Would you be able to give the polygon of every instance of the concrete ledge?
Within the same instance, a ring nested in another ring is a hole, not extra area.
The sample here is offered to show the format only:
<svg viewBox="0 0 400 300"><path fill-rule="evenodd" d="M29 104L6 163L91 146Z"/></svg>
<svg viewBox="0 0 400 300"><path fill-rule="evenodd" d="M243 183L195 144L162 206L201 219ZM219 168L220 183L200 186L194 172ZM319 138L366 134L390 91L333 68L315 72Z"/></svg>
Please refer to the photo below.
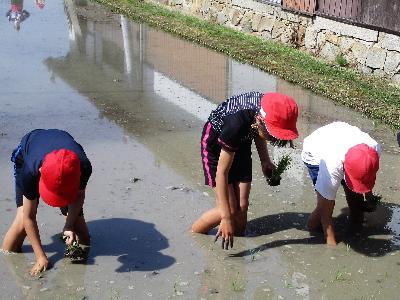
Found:
<svg viewBox="0 0 400 300"><path fill-rule="evenodd" d="M323 30L323 29L331 31L337 33L337 34L351 37L366 41L373 42L378 42L378 31L376 31L356 26L346 24L317 16L313 26L318 30Z"/></svg>

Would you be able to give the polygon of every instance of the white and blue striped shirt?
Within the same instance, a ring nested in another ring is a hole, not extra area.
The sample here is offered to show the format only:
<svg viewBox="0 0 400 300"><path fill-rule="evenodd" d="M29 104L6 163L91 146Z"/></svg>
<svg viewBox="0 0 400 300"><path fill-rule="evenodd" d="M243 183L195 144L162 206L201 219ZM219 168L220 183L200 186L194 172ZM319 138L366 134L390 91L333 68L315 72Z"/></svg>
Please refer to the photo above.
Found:
<svg viewBox="0 0 400 300"><path fill-rule="evenodd" d="M227 148L236 149L240 143L251 140L253 137L251 126L255 121L255 117L259 113L261 106L261 99L264 93L256 92L250 92L231 97L219 105L216 109L212 111L208 119L211 124L213 129L219 134L219 143Z"/></svg>
<svg viewBox="0 0 400 300"><path fill-rule="evenodd" d="M254 110L256 116L259 111L261 107L261 99L264 93L256 92L249 92L239 95L233 96L229 98L219 105L216 109L212 111L208 119L212 126L214 130L220 133L224 124L224 118L228 115L236 113L242 110Z"/></svg>

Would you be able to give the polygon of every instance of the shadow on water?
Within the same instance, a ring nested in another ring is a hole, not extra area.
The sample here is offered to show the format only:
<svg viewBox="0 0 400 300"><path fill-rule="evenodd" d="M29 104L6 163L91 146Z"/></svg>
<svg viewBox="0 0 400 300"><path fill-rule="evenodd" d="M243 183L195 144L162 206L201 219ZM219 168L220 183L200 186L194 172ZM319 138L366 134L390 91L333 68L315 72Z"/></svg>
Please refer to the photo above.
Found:
<svg viewBox="0 0 400 300"><path fill-rule="evenodd" d="M67 259L62 260L65 247L58 234L52 236L52 243L43 246L46 253L54 253L49 259L53 272L46 272L38 278L32 278L29 274L30 264L24 254L11 254L2 256L9 273L15 280L22 298L27 299L82 299L87 296L84 288L85 276L87 265L99 264L96 259L102 257L102 263L114 266L115 263L105 260L104 257L115 257L120 264L115 271L121 273L135 271L153 271L169 267L176 261L173 257L162 254L160 251L169 247L168 240L159 232L155 228L154 224L133 219L120 218L102 219L87 222L92 236L92 245L88 260L84 263L74 263ZM32 252L31 246L23 246L23 252Z"/></svg>
<svg viewBox="0 0 400 300"><path fill-rule="evenodd" d="M101 219L88 222L89 229L92 234L92 247L88 263L94 263L95 257L106 256L116 256L121 264L115 272L144 271L151 271L166 268L172 265L176 260L172 257L161 253L160 251L169 247L168 239L156 230L154 224L132 219L118 218L112 218L110 219Z"/></svg>
<svg viewBox="0 0 400 300"><path fill-rule="evenodd" d="M172 265L176 260L172 257L161 253L160 251L169 247L168 239L156 230L154 224L133 219L119 218L112 218L110 219L102 219L90 221L87 223L91 234L92 242L90 253L86 264L95 264L97 257L116 257L118 261L121 265L114 271L118 272L145 271L152 271L166 268ZM57 234L52 237L53 243L44 246L45 252L56 252L48 259L52 265L63 258L64 246L59 237L61 235ZM27 253L28 248L23 250Z"/></svg>
<svg viewBox="0 0 400 300"><path fill-rule="evenodd" d="M365 221L363 225L358 227L352 226L348 221L348 208L342 209L341 214L334 218L334 223L337 242L346 244L352 249L357 252L367 256L379 257L400 249L400 227L399 223L400 213L400 205L391 203L382 203L374 213L365 213ZM283 213L268 215L248 221L247 232L247 236L251 237L264 236L291 229L295 229L308 232L306 225L310 213L283 212ZM249 256L256 252L292 244L324 244L325 240L322 231L318 232L312 231L309 237L294 239L288 239L274 240L254 248L239 252L231 255L233 257L240 257Z"/></svg>

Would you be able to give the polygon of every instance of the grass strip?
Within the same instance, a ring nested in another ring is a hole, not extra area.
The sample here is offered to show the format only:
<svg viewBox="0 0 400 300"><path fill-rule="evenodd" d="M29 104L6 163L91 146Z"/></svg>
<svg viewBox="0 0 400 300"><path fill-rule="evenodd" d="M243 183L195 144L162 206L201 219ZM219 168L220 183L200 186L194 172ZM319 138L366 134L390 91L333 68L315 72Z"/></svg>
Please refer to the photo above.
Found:
<svg viewBox="0 0 400 300"><path fill-rule="evenodd" d="M138 0L93 0L108 7L114 12L125 15L136 22L145 23L151 26L173 34L189 41L195 42L217 51L222 52L239 61L253 65L264 71L278 76L290 82L301 86L326 97L340 104L351 108L370 118L381 121L394 129L400 128L400 88L396 86L387 80L373 76L363 75L351 69L329 64L306 53L283 44L262 39L215 23L202 20L196 17L186 15L159 5Z"/></svg>

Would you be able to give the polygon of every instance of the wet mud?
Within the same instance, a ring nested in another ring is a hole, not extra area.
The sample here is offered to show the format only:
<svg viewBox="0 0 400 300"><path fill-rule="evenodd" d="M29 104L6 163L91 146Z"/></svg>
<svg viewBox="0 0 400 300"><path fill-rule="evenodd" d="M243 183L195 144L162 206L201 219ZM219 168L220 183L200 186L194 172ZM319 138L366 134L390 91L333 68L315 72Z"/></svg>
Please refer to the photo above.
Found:
<svg viewBox="0 0 400 300"><path fill-rule="evenodd" d="M84 148L93 166L93 173L88 185L84 212L92 237L92 245L87 264L75 264L63 258L64 246L58 238L64 220L58 211L39 203L38 221L42 242L53 267L38 278L31 278L28 273L35 256L27 240L21 254L0 255L1 299L166 299L178 297L185 299L396 299L399 288L400 248L400 178L399 151L394 132L387 128L298 87L224 56L116 15L88 1L49 1L43 9L38 9L32 1L24 0L24 8L31 13L17 32L5 17L0 18L0 66L2 70L0 74L0 232L2 238L14 216L15 209L12 165L9 160L12 150L27 131L36 128L60 128L69 131ZM194 235L190 233L190 225L201 213L214 205L213 193L203 183L199 142L202 127L212 108L229 96L251 90L287 93L295 98L300 106L301 116L298 124L300 136L293 151L269 147L271 156L277 161L284 154L290 153L293 159L292 167L283 175L280 186L270 187L262 176L256 152L253 161L253 180L247 234L242 238L236 238L234 248L226 252L213 242L213 235ZM311 182L300 158L302 139L320 126L336 120L342 120L358 126L384 145L380 169L375 190L383 196L382 204L375 212L367 214L362 228L355 229L349 226L344 192L339 190L334 213L338 244L335 248L327 247L320 232L308 232L305 228L306 221L315 204L315 197ZM4 15L11 5L9 0L0 0L0 15Z"/></svg>

